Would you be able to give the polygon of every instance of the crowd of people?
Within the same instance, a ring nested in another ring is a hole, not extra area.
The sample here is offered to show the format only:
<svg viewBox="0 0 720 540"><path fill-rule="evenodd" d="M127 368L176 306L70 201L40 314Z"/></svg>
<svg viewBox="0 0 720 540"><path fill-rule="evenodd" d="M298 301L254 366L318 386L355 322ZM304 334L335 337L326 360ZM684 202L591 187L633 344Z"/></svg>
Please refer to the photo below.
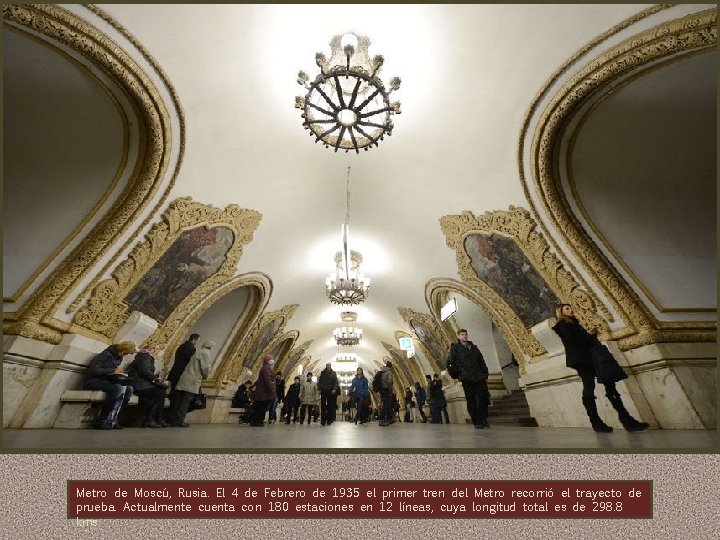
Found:
<svg viewBox="0 0 720 540"><path fill-rule="evenodd" d="M188 340L177 348L172 366L164 381L156 372L155 361L157 347L151 344L138 351L134 342L126 341L111 345L92 359L88 367L84 389L105 391L105 401L92 427L96 429L121 429L117 416L135 393L143 427L190 427L185 418L189 411L205 406L197 400L202 399L201 384L209 375L212 361L210 352L216 344L211 340L204 341L198 350L199 334L191 334ZM231 405L246 410L239 421L255 427L276 423L280 404L279 419L287 424L319 422L321 426L331 426L336 420L341 388L337 374L329 361L314 381L313 372L306 372L304 381L298 375L287 389L280 372L273 373L274 357L265 355L255 383L249 380L240 385ZM593 429L598 432L611 432L612 428L603 422L597 411L594 392L596 379L604 385L608 399L617 412L620 421L627 431L643 431L649 424L635 420L624 406L614 383L627 377L617 363L596 338L596 330L587 331L579 323L569 304L557 307L557 323L553 328L565 346L567 366L576 370L583 384L582 401ZM394 391L393 364L388 360L369 382L360 366L352 380L346 398L340 401L341 418L361 425L375 419L384 428L400 420L400 403ZM461 382L470 419L476 429L489 429L488 414L490 399L487 382L489 371L482 354L476 345L468 339L467 329L457 331L457 341L451 344L447 364L447 374ZM427 375L424 386L418 382L404 391L404 421L440 424L450 422L443 385L438 374ZM131 364L121 367L124 356L135 354ZM371 392L375 394L377 404L373 409ZM165 399L170 397L170 406L165 410ZM428 415L423 409L428 404Z"/></svg>

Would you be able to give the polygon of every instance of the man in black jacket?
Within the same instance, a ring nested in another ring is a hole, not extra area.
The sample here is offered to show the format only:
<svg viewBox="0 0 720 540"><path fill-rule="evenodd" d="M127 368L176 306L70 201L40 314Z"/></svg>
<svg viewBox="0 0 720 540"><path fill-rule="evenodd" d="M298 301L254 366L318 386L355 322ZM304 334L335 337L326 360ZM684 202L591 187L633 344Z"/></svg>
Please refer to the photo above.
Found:
<svg viewBox="0 0 720 540"><path fill-rule="evenodd" d="M488 414L489 394L487 385L488 369L483 357L477 346L468 340L468 331L461 328L457 333L458 341L452 344L448 361L448 365L455 364L459 367L459 374L456 378L460 379L465 394L468 412L475 428L490 428L487 419Z"/></svg>
<svg viewBox="0 0 720 540"><path fill-rule="evenodd" d="M92 424L93 429L122 429L117 420L119 411L129 400L133 394L133 387L129 384L130 380L126 375L123 381L124 370L120 367L124 356L136 352L136 347L134 343L129 341L124 341L117 344L113 344L97 355L90 361L86 374L87 378L84 384L83 388L87 390L103 390L106 395L100 414Z"/></svg>
<svg viewBox="0 0 720 540"><path fill-rule="evenodd" d="M321 395L321 426L332 424L335 420L336 416L336 409L337 397L339 390L339 381L337 375L333 370L329 361L325 368L320 374L318 381L318 385Z"/></svg>
<svg viewBox="0 0 720 540"><path fill-rule="evenodd" d="M300 391L301 385L299 376L294 377L294 383L290 385L286 394L283 399L284 408L286 411L286 424L290 424L291 418L293 423L296 423L300 404Z"/></svg>
<svg viewBox="0 0 720 540"><path fill-rule="evenodd" d="M199 334L194 333L190 335L189 339L178 347L174 358L174 362L171 369L166 378L171 384L171 394L173 393L178 382L188 363L196 351L196 346L200 338Z"/></svg>

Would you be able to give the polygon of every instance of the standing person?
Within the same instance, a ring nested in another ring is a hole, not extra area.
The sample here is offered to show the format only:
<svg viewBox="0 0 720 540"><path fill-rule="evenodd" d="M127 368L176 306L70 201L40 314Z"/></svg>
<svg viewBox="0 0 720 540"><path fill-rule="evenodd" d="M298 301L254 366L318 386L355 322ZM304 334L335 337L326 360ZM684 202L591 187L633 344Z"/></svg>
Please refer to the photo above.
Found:
<svg viewBox="0 0 720 540"><path fill-rule="evenodd" d="M415 392L415 397L417 404L417 409L422 419L422 423L427 423L427 418L423 410L424 405L426 400L426 391L422 387L419 382L414 382Z"/></svg>
<svg viewBox="0 0 720 540"><path fill-rule="evenodd" d="M294 379L294 383L289 386L287 393L284 397L283 401L286 412L287 419L286 420L286 424L290 424L291 416L293 424L298 420L298 410L300 406L300 392L301 388L300 377L296 376Z"/></svg>
<svg viewBox="0 0 720 540"><path fill-rule="evenodd" d="M442 380L441 382L438 374L433 374L433 382L437 390L436 390L438 397L438 417L439 419L441 414L446 424L450 424L450 421L447 409L447 402L443 388Z"/></svg>
<svg viewBox="0 0 720 540"><path fill-rule="evenodd" d="M438 424L442 423L440 415L440 398L437 386L434 382L433 377L429 375L426 375L427 386L426 387L426 396L429 407L431 419L430 423Z"/></svg>
<svg viewBox="0 0 720 540"><path fill-rule="evenodd" d="M209 340L203 343L200 350L195 353L190 360L179 379L175 391L171 400L170 411L168 413L171 425L175 427L189 427L185 420L191 401L200 391L202 380L208 377L211 365L210 351L215 345L215 341Z"/></svg>
<svg viewBox="0 0 720 540"><path fill-rule="evenodd" d="M263 365L258 375L255 385L255 401L253 407L253 418L250 425L254 427L263 427L265 414L276 395L276 386L272 370L273 358L270 354L263 357Z"/></svg>
<svg viewBox="0 0 720 540"><path fill-rule="evenodd" d="M316 385L312 380L312 372L307 372L306 379L302 384L300 390L300 400L301 404L300 411L300 424L303 424L306 412L307 410L308 420L308 426L312 420L314 406L318 391Z"/></svg>
<svg viewBox="0 0 720 540"><path fill-rule="evenodd" d="M165 400L166 388L155 374L155 356L157 352L157 346L150 344L138 352L131 364L126 369L135 394L139 396L138 406L143 415L142 426L152 428L167 427L172 425L163 419L163 412Z"/></svg>
<svg viewBox="0 0 720 540"><path fill-rule="evenodd" d="M272 401L269 407L269 423L274 423L277 418L277 412L276 410L279 402L283 402L283 406L281 410L281 418L284 417L286 408L284 403L285 387L285 381L282 377L280 372L278 371L275 375L276 397Z"/></svg>
<svg viewBox="0 0 720 540"><path fill-rule="evenodd" d="M392 363L387 361L385 366L381 370L381 378L380 391L382 402L382 407L380 411L380 426L388 426L394 422L393 399L393 392L392 394L393 383Z"/></svg>
<svg viewBox="0 0 720 540"><path fill-rule="evenodd" d="M414 406L412 389L408 387L405 392L404 399L404 410L405 408L404 422L409 423L413 422L413 414L412 409Z"/></svg>
<svg viewBox="0 0 720 540"><path fill-rule="evenodd" d="M487 420L488 415L489 393L487 385L488 369L481 352L475 344L468 340L468 331L461 328L457 333L458 341L452 344L448 361L448 373L452 366L457 366L459 373L451 376L460 380L462 384L466 399L467 409L475 428L481 429L490 427Z"/></svg>
<svg viewBox="0 0 720 540"><path fill-rule="evenodd" d="M171 384L171 398L178 382L190 360L196 351L196 346L201 335L194 333L190 335L187 341L179 346L175 353L174 362L166 378Z"/></svg>
<svg viewBox="0 0 720 540"><path fill-rule="evenodd" d="M134 391L129 379L120 365L124 355L136 353L136 347L134 343L129 341L125 341L111 345L94 357L89 363L83 388L89 390L101 390L105 392L106 397L99 415L92 424L93 429L122 429L117 420L118 413L131 397Z"/></svg>
<svg viewBox="0 0 720 540"><path fill-rule="evenodd" d="M333 370L330 362L327 362L325 368L320 374L318 381L318 387L320 391L321 399L320 409L321 419L321 426L330 425L334 422L336 417L337 397L339 390L339 381L336 372Z"/></svg>
<svg viewBox="0 0 720 540"><path fill-rule="evenodd" d="M594 432L612 432L612 428L603 422L598 413L594 395L596 373L593 365L590 348L598 343L596 335L598 329L593 329L589 332L584 329L574 315L572 306L568 304L563 304L556 308L556 317L558 321L552 328L559 335L566 352L566 366L576 370L583 384L582 401ZM625 429L632 432L645 430L649 427L648 423L638 421L629 414L624 405L614 382L604 383L606 396L618 414L619 419Z"/></svg>
<svg viewBox="0 0 720 540"><path fill-rule="evenodd" d="M364 375L364 370L359 366L356 371L356 374L351 383L351 390L356 401L357 412L355 418L355 424L362 424L366 422L368 414L367 407L369 400L369 385L368 380Z"/></svg>

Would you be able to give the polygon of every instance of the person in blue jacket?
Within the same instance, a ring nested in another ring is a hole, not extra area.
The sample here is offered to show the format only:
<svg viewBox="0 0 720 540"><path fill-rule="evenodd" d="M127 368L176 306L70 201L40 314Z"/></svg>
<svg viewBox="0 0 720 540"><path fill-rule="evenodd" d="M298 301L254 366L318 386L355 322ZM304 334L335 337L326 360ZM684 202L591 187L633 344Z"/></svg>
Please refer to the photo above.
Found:
<svg viewBox="0 0 720 540"><path fill-rule="evenodd" d="M369 407L369 388L368 379L364 376L364 372L362 368L358 367L356 371L356 376L352 379L351 388L351 393L356 400L357 406L357 414L355 420L355 425L358 421L362 424L368 421Z"/></svg>

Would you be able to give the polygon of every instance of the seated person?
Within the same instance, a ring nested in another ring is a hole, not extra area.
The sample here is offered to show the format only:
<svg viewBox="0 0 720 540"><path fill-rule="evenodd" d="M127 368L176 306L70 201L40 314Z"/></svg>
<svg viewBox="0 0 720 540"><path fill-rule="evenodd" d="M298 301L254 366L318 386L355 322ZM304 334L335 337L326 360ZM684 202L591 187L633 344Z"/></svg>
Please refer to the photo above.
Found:
<svg viewBox="0 0 720 540"><path fill-rule="evenodd" d="M102 390L107 394L99 415L92 424L93 429L122 429L117 420L118 414L121 409L129 400L133 394L133 387L129 384L130 380L120 366L123 356L137 352L134 342L124 341L117 344L111 345L92 359L88 366L86 374L87 378L82 388L88 390Z"/></svg>
<svg viewBox="0 0 720 540"><path fill-rule="evenodd" d="M250 385L251 385L250 381L246 381L245 383L239 386L234 396L231 407L236 408L248 408L250 401L248 395L248 390Z"/></svg>
<svg viewBox="0 0 720 540"><path fill-rule="evenodd" d="M151 344L137 353L132 363L128 366L127 371L134 389L134 393L139 396L138 406L143 413L142 427L158 428L163 427L169 427L170 423L163 420L163 412L165 400L166 388L155 374L155 365L154 358L157 353L157 347Z"/></svg>

